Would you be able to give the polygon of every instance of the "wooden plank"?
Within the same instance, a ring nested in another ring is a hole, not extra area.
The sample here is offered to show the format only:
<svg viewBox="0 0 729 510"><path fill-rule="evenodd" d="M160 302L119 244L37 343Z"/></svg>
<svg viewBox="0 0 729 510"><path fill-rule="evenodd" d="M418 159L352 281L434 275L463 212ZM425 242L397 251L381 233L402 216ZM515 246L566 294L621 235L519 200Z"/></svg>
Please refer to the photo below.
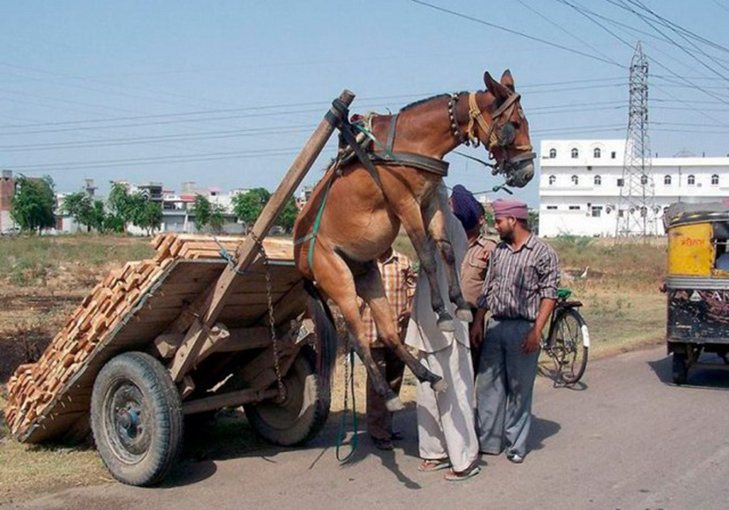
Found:
<svg viewBox="0 0 729 510"><path fill-rule="evenodd" d="M235 255L236 264L235 268L227 268L220 276L202 301L200 307L181 347L177 352L170 368L173 379L178 383L187 371L192 367L209 331L223 310L226 301L233 289L239 272L247 269L259 254L259 247L256 240L265 238L276 219L318 156L335 129L334 124L326 117L321 122L293 163L274 193L266 204L253 226L250 234L238 248ZM349 107L355 95L344 90L338 99L339 103ZM342 113L333 106L329 113L337 118Z"/></svg>

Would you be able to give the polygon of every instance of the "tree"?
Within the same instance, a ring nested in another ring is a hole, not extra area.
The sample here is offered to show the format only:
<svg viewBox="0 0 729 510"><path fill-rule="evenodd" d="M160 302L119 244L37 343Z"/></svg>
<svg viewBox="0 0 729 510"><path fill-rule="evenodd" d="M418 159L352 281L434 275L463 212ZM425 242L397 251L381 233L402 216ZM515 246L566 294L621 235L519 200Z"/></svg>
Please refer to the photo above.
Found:
<svg viewBox="0 0 729 510"><path fill-rule="evenodd" d="M16 190L13 198L11 215L14 221L20 226L21 230L35 232L45 228L53 227L55 222L54 208L55 204L54 183L49 175L39 179L29 178L22 175L16 179Z"/></svg>
<svg viewBox="0 0 729 510"><path fill-rule="evenodd" d="M291 197L285 206L278 218L277 223L280 226L288 233L292 231L295 221L298 215L299 211L298 207L296 205L296 201L294 197Z"/></svg>
<svg viewBox="0 0 729 510"><path fill-rule="evenodd" d="M539 235L539 210L529 210L528 215L528 222L531 230L535 235Z"/></svg>
<svg viewBox="0 0 729 510"><path fill-rule="evenodd" d="M121 225L121 231L126 232L128 223L133 222L135 211L135 202L133 197L130 193L126 184L118 182L112 182L108 200L109 212L112 217L109 223L115 226L114 230L118 232L117 228Z"/></svg>
<svg viewBox="0 0 729 510"><path fill-rule="evenodd" d="M86 226L87 231L90 231L95 222L94 215L94 205L90 196L82 191L69 194L64 197L62 207L65 212L73 217L77 224ZM103 203L102 210L103 212Z"/></svg>
<svg viewBox="0 0 729 510"><path fill-rule="evenodd" d="M105 207L103 201L99 200L94 200L91 215L91 226L97 230L97 231L102 233L106 231L106 214Z"/></svg>
<svg viewBox="0 0 729 510"><path fill-rule="evenodd" d="M142 196L143 203L135 212L134 224L137 226L146 230L148 236L153 235L156 229L159 228L163 218L161 204L149 200L145 200Z"/></svg>
<svg viewBox="0 0 729 510"><path fill-rule="evenodd" d="M270 198L271 194L264 188L254 188L245 193L238 194L233 199L233 210L237 218L245 223L248 229L253 224Z"/></svg>
<svg viewBox="0 0 729 510"><path fill-rule="evenodd" d="M209 200L204 195L196 194L194 203L191 212L195 219L195 225L198 230L203 230L205 226L209 224L212 212L212 206Z"/></svg>
<svg viewBox="0 0 729 510"><path fill-rule="evenodd" d="M218 233L222 232L225 221L224 215L225 209L219 204L213 204L211 212L209 218L209 224L214 233Z"/></svg>

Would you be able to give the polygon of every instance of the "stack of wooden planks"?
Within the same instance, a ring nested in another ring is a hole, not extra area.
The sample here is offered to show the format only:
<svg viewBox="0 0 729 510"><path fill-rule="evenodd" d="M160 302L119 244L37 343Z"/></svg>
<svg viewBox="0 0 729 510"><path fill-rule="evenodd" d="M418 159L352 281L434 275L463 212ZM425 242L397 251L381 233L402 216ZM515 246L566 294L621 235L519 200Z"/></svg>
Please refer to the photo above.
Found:
<svg viewBox="0 0 729 510"><path fill-rule="evenodd" d="M5 419L16 437L44 415L44 411L56 404L59 395L97 347L103 347L104 339L122 323L127 320L134 308L149 292L166 269L178 259L221 259L221 253L226 256L234 255L237 248L245 237L219 237L214 239L209 236L167 234L155 237L152 244L158 252L153 259L137 262L130 262L110 274L90 292L69 318L36 363L20 365L8 384L8 404L5 410ZM263 244L268 258L276 260L291 260L293 256L293 246L290 240L266 239Z"/></svg>

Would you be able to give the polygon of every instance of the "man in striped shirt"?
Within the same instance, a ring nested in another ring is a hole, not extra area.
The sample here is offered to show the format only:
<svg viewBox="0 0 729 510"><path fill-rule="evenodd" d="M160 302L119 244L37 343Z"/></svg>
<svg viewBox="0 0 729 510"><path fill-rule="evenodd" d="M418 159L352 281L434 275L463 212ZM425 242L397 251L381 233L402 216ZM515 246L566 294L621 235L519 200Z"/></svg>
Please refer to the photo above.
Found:
<svg viewBox="0 0 729 510"><path fill-rule="evenodd" d="M398 329L402 341L410 316L410 311L415 291L417 277L410 259L405 255L390 248L377 261L383 282L384 289L393 315L398 320ZM372 356L386 380L395 393L399 395L404 373L404 364L390 349L386 348L378 338L375 322L368 306L362 302L361 309L362 319L366 326L366 335L370 343ZM376 447L382 450L393 450L392 439L400 439L400 434L394 431L392 425L392 413L387 410L384 398L377 393L368 376L366 409L367 429Z"/></svg>
<svg viewBox="0 0 729 510"><path fill-rule="evenodd" d="M497 200L493 204L496 225L501 241L494 249L480 299L471 339L475 344L484 341L476 381L477 405L477 425L480 449L483 453L497 455L506 449L508 460L520 464L525 458L531 419L532 394L540 348L541 333L555 307L559 282L559 262L556 252L530 232L528 225L528 213L526 204L515 200ZM493 313L484 338L481 325L487 309Z"/></svg>

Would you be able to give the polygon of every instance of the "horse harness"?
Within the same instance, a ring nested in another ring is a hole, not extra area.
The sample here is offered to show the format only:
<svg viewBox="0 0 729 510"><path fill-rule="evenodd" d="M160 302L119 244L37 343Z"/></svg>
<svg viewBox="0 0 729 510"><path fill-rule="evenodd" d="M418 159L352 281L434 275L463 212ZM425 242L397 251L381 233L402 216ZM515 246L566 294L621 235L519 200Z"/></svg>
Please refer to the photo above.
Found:
<svg viewBox="0 0 729 510"><path fill-rule="evenodd" d="M468 146L478 147L480 140L476 133L477 124L485 134L485 145L487 150L492 157L494 147L505 148L512 143L516 134L514 127L508 121L497 130L497 119L503 116L508 120L517 106L521 95L517 93L511 93L503 103L493 112L491 124L487 122L478 106L476 98L476 92L470 92L468 96L469 111L466 132L462 132L456 119L456 107L462 93L451 93L448 105L448 112L453 136L462 143ZM531 145L526 146L516 145L515 149L523 152L513 157L504 160L503 165L512 165L521 161L533 159L536 155Z"/></svg>

